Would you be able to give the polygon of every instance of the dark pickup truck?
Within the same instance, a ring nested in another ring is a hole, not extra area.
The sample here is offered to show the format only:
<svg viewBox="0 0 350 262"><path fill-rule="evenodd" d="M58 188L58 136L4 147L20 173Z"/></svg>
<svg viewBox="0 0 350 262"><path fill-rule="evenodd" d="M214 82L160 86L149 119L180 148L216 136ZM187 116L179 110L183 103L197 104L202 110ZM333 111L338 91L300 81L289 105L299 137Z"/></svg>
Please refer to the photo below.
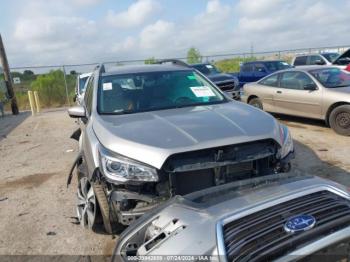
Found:
<svg viewBox="0 0 350 262"><path fill-rule="evenodd" d="M239 93L240 89L239 85L239 81L237 77L232 75L233 74L224 73L220 71L213 65L209 63L201 63L197 64L194 64L188 65L193 68L194 68L199 71L218 86L221 90L225 92L234 99L239 99Z"/></svg>
<svg viewBox="0 0 350 262"><path fill-rule="evenodd" d="M239 87L241 88L245 84L251 82L255 82L268 75L276 71L282 70L284 69L291 68L292 66L286 62L281 60L272 60L270 61L255 61L243 63L240 68L240 72L234 73L230 73L230 75L237 77L239 81Z"/></svg>

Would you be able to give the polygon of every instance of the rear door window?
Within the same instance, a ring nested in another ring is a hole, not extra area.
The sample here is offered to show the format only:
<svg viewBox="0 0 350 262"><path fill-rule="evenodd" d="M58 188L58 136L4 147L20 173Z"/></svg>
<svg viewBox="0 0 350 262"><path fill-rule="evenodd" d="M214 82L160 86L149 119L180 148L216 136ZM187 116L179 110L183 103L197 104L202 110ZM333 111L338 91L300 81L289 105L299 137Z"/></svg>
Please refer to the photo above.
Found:
<svg viewBox="0 0 350 262"><path fill-rule="evenodd" d="M313 56L309 56L309 58L308 65L312 65L325 64L325 62L320 56L316 55L311 55Z"/></svg>
<svg viewBox="0 0 350 262"><path fill-rule="evenodd" d="M245 72L243 73L249 72L253 72L254 70L254 68L252 64L244 64L241 69L241 72Z"/></svg>
<svg viewBox="0 0 350 262"><path fill-rule="evenodd" d="M307 61L307 56L298 56L300 57L296 57L294 63L295 66L299 66L306 65Z"/></svg>

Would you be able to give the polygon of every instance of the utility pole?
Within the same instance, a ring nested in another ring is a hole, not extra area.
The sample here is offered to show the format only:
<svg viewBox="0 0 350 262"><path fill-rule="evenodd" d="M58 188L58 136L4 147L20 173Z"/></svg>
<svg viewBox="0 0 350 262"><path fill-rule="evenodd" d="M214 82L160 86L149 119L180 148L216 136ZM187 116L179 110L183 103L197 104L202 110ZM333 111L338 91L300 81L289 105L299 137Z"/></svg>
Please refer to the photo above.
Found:
<svg viewBox="0 0 350 262"><path fill-rule="evenodd" d="M10 72L10 70L8 62L6 55L5 50L2 39L1 34L0 35L0 56L1 64L3 68L4 73L4 77L6 85L8 96L11 101L11 109L13 114L15 115L19 114L19 112L17 102L14 91L13 92L12 80Z"/></svg>

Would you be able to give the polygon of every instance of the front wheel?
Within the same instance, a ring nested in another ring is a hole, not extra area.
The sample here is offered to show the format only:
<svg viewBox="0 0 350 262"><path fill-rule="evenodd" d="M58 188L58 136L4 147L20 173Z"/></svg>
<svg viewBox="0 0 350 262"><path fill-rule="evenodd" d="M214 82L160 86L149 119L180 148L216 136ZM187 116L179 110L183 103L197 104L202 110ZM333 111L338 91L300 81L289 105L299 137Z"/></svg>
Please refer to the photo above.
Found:
<svg viewBox="0 0 350 262"><path fill-rule="evenodd" d="M251 105L260 109L263 110L263 105L260 99L258 98L254 98L249 101L249 105Z"/></svg>
<svg viewBox="0 0 350 262"><path fill-rule="evenodd" d="M341 135L348 136L350 136L350 105L344 105L336 107L331 113L329 119L329 123L332 129L337 133Z"/></svg>
<svg viewBox="0 0 350 262"><path fill-rule="evenodd" d="M77 194L77 205L76 207L78 220L83 227L88 228L94 230L99 222L99 212L98 205L95 193L92 185L89 181L87 177L84 176L79 179L78 183Z"/></svg>

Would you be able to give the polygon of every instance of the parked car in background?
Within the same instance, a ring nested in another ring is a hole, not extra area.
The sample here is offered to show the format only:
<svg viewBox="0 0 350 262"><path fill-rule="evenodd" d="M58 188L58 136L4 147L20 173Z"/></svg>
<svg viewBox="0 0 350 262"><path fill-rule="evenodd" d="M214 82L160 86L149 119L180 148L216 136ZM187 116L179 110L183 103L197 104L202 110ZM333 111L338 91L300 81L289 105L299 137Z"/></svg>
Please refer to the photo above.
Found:
<svg viewBox="0 0 350 262"><path fill-rule="evenodd" d="M350 71L350 49L346 51L341 55L337 53L326 53L316 54L298 55L294 57L292 61L292 65L296 67L314 65L333 65L345 70Z"/></svg>
<svg viewBox="0 0 350 262"><path fill-rule="evenodd" d="M200 64L196 64L188 65L198 70L213 82L223 91L228 94L229 94L229 96L235 99L239 99L240 90L239 89L239 82L238 78L232 75L233 74L224 73L217 69L213 64L207 63L198 63Z"/></svg>
<svg viewBox="0 0 350 262"><path fill-rule="evenodd" d="M273 60L269 61L255 61L243 63L240 68L240 72L231 74L238 78L240 87L243 87L244 84L257 81L262 78L272 73L277 71L286 69L292 67L287 62L279 60Z"/></svg>
<svg viewBox="0 0 350 262"><path fill-rule="evenodd" d="M335 132L342 135L350 135L350 73L333 66L311 66L305 67L290 69L275 73L262 79L255 83L248 84L244 86L241 99L247 103L269 112L285 114L324 120L330 125Z"/></svg>
<svg viewBox="0 0 350 262"><path fill-rule="evenodd" d="M76 104L81 104L81 103L83 99L86 87L86 84L88 80L92 73L90 72L91 73L86 73L80 74L77 76L75 92L76 93L75 100L78 103Z"/></svg>
<svg viewBox="0 0 350 262"><path fill-rule="evenodd" d="M293 141L287 127L265 112L239 102L227 98L220 89L198 71L191 67L175 64L157 64L159 65L122 66L106 70L103 65L97 67L88 80L83 105L71 108L67 111L71 117L81 119L81 135L76 137L79 141L80 150L68 179L68 185L72 178L74 167L78 169L77 208L77 216L81 224L92 229L97 225L101 214L107 232L112 232L112 224L127 226L146 212L175 195L182 195L243 179L263 176L273 173L286 172L290 170L290 161L294 153Z"/></svg>
<svg viewBox="0 0 350 262"><path fill-rule="evenodd" d="M119 238L112 258L112 262L135 261L167 261L171 260L182 261L234 261L238 262L249 261L261 262L270 261L349 261L350 239L350 194L346 187L318 177L278 174L233 183L201 191L181 197L177 197L142 217L126 230Z"/></svg>

